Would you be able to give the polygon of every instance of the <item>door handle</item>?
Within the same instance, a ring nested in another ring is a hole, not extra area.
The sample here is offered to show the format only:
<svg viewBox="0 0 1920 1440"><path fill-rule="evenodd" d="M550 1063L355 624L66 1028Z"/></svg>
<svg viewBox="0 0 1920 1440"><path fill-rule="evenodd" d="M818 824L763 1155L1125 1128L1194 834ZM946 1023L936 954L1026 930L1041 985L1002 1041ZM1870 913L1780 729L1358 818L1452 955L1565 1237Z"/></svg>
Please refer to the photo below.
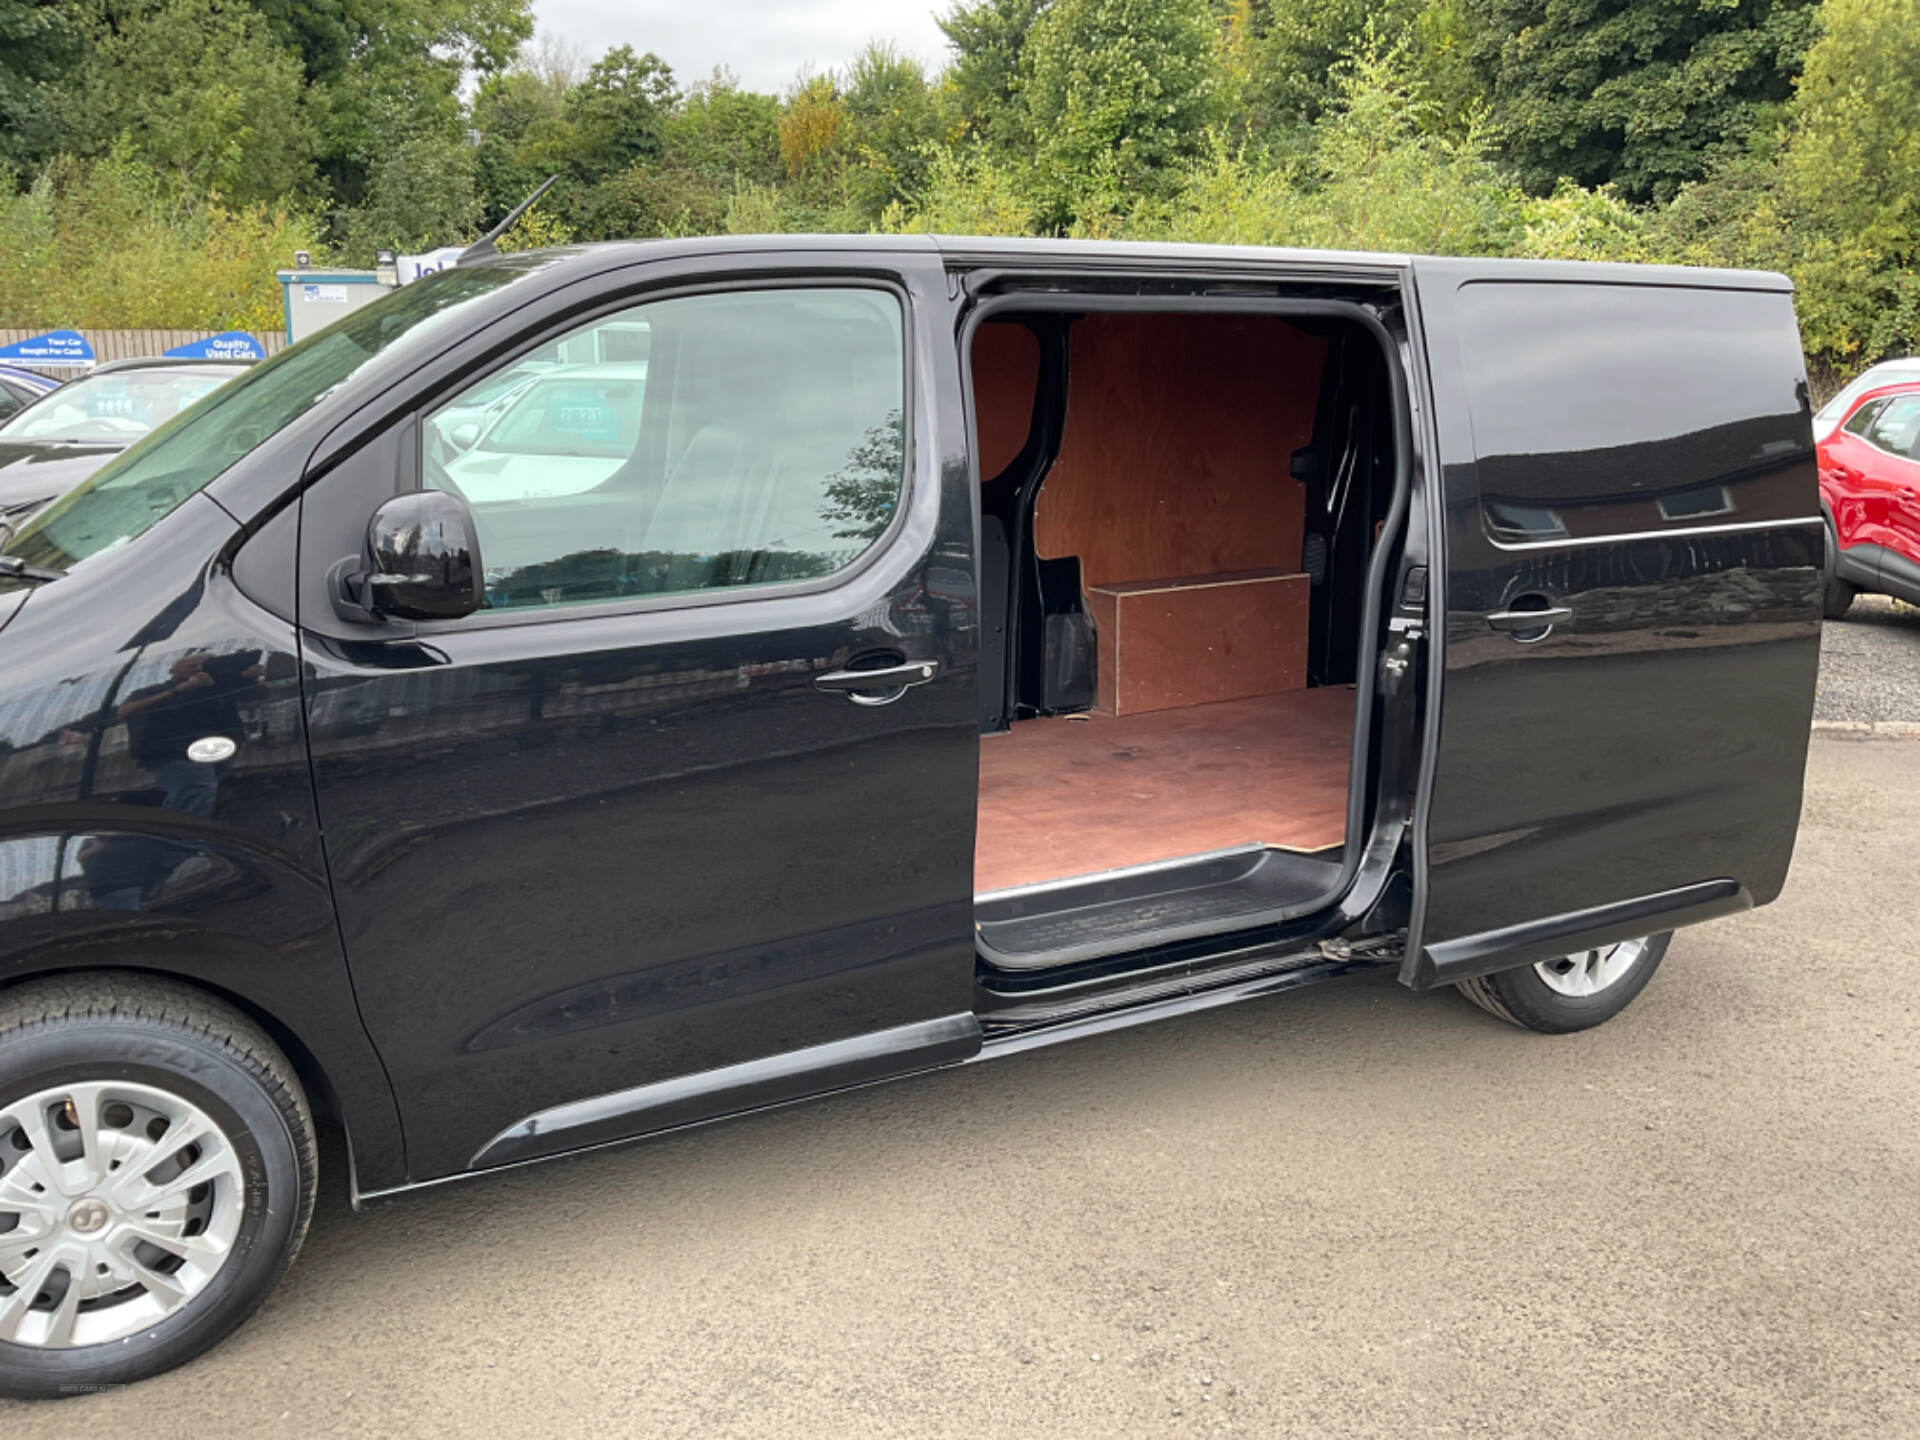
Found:
<svg viewBox="0 0 1920 1440"><path fill-rule="evenodd" d="M898 699L910 687L927 683L935 678L940 668L939 662L930 660L908 662L875 669L833 671L816 676L813 683L818 690L844 692L853 703L865 705L886 704Z"/></svg>

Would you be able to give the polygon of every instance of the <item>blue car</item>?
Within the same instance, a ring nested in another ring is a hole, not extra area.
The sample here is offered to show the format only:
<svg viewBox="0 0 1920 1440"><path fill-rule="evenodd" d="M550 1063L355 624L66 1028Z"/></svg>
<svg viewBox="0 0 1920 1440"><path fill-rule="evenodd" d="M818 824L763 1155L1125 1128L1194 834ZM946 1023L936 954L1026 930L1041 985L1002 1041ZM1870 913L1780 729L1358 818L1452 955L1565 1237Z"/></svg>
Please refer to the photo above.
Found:
<svg viewBox="0 0 1920 1440"><path fill-rule="evenodd" d="M0 421L3 421L59 386L60 381L33 371L9 365L0 365Z"/></svg>

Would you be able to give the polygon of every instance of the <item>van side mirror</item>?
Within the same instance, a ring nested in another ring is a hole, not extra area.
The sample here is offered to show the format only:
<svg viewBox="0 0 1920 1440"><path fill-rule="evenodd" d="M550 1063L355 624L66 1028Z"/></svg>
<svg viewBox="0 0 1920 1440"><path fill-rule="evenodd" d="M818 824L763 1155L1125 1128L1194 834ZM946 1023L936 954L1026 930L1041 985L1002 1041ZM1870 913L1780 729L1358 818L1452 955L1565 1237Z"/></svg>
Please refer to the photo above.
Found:
<svg viewBox="0 0 1920 1440"><path fill-rule="evenodd" d="M483 571L473 514L464 499L447 491L427 490L399 495L380 505L369 522L366 555L341 559L329 571L328 580L335 611L342 619L372 624L387 620L436 620L460 618L476 611L483 601Z"/></svg>
<svg viewBox="0 0 1920 1440"><path fill-rule="evenodd" d="M472 422L466 422L454 427L447 437L449 443L455 450L463 452L472 448L479 438L480 426Z"/></svg>

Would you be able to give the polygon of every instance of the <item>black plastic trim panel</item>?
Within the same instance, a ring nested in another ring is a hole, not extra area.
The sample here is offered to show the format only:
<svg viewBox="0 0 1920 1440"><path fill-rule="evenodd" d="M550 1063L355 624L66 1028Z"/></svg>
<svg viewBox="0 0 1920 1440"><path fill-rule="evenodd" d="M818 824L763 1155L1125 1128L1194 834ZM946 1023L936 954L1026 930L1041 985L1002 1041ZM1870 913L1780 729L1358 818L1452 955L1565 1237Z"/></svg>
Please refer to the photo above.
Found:
<svg viewBox="0 0 1920 1440"><path fill-rule="evenodd" d="M1628 900L1471 935L1425 947L1418 957L1410 988L1422 990L1569 954L1575 951L1668 930L1752 908L1752 895L1732 879L1716 879Z"/></svg>
<svg viewBox="0 0 1920 1440"><path fill-rule="evenodd" d="M911 1069L930 1069L967 1059L979 1050L983 1033L975 1015L967 1012L864 1034L556 1106L526 1117L493 1138L472 1157L471 1169L488 1168L619 1138L676 1127L895 1076Z"/></svg>

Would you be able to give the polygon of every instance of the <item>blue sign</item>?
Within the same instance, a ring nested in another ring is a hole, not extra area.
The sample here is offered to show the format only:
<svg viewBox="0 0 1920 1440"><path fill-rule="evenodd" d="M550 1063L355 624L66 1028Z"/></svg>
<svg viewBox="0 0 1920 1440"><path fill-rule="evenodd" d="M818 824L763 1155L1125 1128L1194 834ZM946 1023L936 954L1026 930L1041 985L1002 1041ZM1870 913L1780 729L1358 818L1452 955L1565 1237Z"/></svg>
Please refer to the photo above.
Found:
<svg viewBox="0 0 1920 1440"><path fill-rule="evenodd" d="M260 360L265 358L265 351L251 334L239 331L231 331L218 335L179 346L164 352L165 357L216 360Z"/></svg>
<svg viewBox="0 0 1920 1440"><path fill-rule="evenodd" d="M96 358L93 349L82 335L72 330L57 330L0 348L0 360L55 366L91 365Z"/></svg>

